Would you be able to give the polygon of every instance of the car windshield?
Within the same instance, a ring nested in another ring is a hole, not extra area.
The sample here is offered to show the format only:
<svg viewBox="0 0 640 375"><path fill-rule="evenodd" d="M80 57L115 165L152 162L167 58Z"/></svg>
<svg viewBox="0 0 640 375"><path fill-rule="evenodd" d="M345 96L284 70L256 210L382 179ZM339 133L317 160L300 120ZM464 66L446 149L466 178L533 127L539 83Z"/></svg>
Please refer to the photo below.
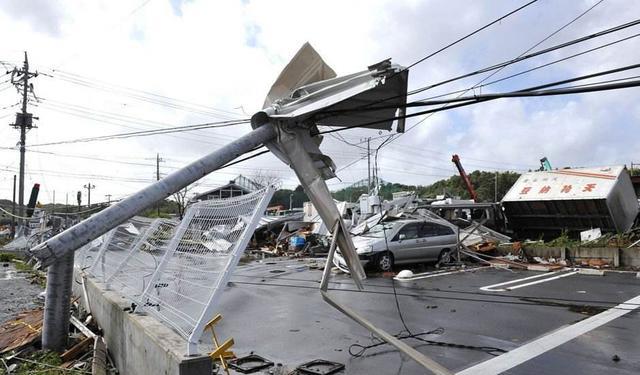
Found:
<svg viewBox="0 0 640 375"><path fill-rule="evenodd" d="M387 236L388 236L394 227L396 223L390 222L380 223L372 227L366 232L361 235L365 237L380 238L385 238L385 231Z"/></svg>

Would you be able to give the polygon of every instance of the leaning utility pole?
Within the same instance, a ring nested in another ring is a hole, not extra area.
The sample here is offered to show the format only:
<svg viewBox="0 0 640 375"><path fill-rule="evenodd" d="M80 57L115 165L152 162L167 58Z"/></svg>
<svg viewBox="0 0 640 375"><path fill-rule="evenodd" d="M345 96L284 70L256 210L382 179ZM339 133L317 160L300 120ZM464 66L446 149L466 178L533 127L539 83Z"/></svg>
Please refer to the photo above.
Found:
<svg viewBox="0 0 640 375"><path fill-rule="evenodd" d="M94 189L95 189L95 185L93 185L89 182L88 184L84 185L84 189L85 187L88 191L88 195L87 200L88 198L88 203L87 208L90 209L91 207L91 190Z"/></svg>
<svg viewBox="0 0 640 375"><path fill-rule="evenodd" d="M33 86L29 82L29 78L35 77L39 74L29 72L29 66L27 53L25 50L23 69L14 69L11 76L11 81L17 88L22 90L22 111L16 114L16 122L10 126L20 130L20 140L19 144L20 154L19 181L18 198L19 216L24 218L24 186L25 164L25 154L26 132L34 127L33 122L34 118L32 114L27 112L28 94L30 90L33 94Z"/></svg>

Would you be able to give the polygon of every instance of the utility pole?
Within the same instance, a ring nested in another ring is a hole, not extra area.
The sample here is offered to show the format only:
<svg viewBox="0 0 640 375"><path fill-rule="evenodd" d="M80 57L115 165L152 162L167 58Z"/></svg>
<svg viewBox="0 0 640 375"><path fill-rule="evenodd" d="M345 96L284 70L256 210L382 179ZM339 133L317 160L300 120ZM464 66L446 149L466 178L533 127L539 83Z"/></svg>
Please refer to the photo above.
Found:
<svg viewBox="0 0 640 375"><path fill-rule="evenodd" d="M161 161L165 161L164 160L160 158L159 153L157 153L156 160L156 180L159 181L160 179L160 171L159 166ZM157 205L157 216L160 217L160 208L161 202L158 202Z"/></svg>
<svg viewBox="0 0 640 375"><path fill-rule="evenodd" d="M11 77L11 81L17 88L22 90L22 111L16 114L16 122L10 126L20 130L20 139L19 146L20 154L19 183L18 196L19 216L24 217L24 186L25 164L25 154L26 132L33 128L33 120L38 118L27 112L28 93L30 90L33 94L33 86L29 82L29 78L35 77L39 74L29 72L29 66L27 54L25 50L23 69L14 68Z"/></svg>
<svg viewBox="0 0 640 375"><path fill-rule="evenodd" d="M68 227L68 216L69 211L68 200L68 192L66 192L65 199L65 211L66 215L65 216L65 228Z"/></svg>
<svg viewBox="0 0 640 375"><path fill-rule="evenodd" d="M498 171L495 172L495 177L494 194L494 203L497 203L497 199L498 193L497 194L498 186Z"/></svg>
<svg viewBox="0 0 640 375"><path fill-rule="evenodd" d="M53 200L52 215L56 214L55 213L55 190L53 190Z"/></svg>
<svg viewBox="0 0 640 375"><path fill-rule="evenodd" d="M95 185L93 185L89 182L88 184L84 185L84 189L85 187L88 191L88 198L87 196L88 201L88 205L87 206L89 210L91 207L91 190L94 189L95 189Z"/></svg>
<svg viewBox="0 0 640 375"><path fill-rule="evenodd" d="M13 178L13 196L12 203L11 234L11 238L15 238L15 225L16 205L16 175L14 175Z"/></svg>
<svg viewBox="0 0 640 375"><path fill-rule="evenodd" d="M109 206L110 204L110 203L112 195L111 194L107 194L106 193L105 198L107 198L107 202Z"/></svg>
<svg viewBox="0 0 640 375"><path fill-rule="evenodd" d="M371 137L367 138L367 152L368 172L368 177L367 194L369 193L371 186L371 170L370 155L371 157L370 148L370 138Z"/></svg>

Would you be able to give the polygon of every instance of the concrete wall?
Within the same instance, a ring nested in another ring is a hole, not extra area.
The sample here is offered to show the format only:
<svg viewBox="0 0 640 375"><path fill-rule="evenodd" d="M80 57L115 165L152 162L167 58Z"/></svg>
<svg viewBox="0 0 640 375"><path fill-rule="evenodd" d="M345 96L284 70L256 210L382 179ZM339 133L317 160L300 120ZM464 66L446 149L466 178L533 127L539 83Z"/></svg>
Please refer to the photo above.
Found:
<svg viewBox="0 0 640 375"><path fill-rule="evenodd" d="M551 247L525 247L526 253L531 256L536 256L544 258L550 258L563 259L567 258L579 260L582 259L602 259L611 261L611 264L616 267L640 267L640 247L626 248L602 247L581 247L573 248ZM514 251L509 247L508 248L500 247L499 252L504 254Z"/></svg>
<svg viewBox="0 0 640 375"><path fill-rule="evenodd" d="M123 310L130 305L123 297L112 291L105 291L103 284L88 276L86 284L90 307L94 318L103 331L108 350L121 374L142 375L146 374L153 375L179 375L212 374L212 362L208 356L186 357L186 340L154 318L130 313ZM82 287L79 283L74 283L74 295L81 297L80 301L84 302ZM76 280L82 280L76 268Z"/></svg>
<svg viewBox="0 0 640 375"><path fill-rule="evenodd" d="M621 265L629 267L640 267L640 247L635 247L631 248L622 248L620 254L620 259Z"/></svg>

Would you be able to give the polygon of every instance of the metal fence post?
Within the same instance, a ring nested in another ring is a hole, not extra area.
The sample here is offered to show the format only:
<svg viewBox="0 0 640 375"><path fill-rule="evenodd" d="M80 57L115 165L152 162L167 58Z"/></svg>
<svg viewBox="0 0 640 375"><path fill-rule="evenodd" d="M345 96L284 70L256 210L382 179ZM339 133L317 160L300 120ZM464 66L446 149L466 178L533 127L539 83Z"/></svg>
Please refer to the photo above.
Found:
<svg viewBox="0 0 640 375"><path fill-rule="evenodd" d="M166 248L165 253L161 261L155 271L150 278L149 283L140 297L140 305L137 310L144 313L146 300L148 296L153 290L153 285L157 282L164 271L170 259L173 255L189 225L191 220L197 212L197 207L192 207L188 209L170 242Z"/></svg>
<svg viewBox="0 0 640 375"><path fill-rule="evenodd" d="M104 255L117 229L117 227L110 231L106 234L103 242L101 245L95 260L94 259L92 266L88 269L88 273L93 275L94 273L95 268Z"/></svg>

